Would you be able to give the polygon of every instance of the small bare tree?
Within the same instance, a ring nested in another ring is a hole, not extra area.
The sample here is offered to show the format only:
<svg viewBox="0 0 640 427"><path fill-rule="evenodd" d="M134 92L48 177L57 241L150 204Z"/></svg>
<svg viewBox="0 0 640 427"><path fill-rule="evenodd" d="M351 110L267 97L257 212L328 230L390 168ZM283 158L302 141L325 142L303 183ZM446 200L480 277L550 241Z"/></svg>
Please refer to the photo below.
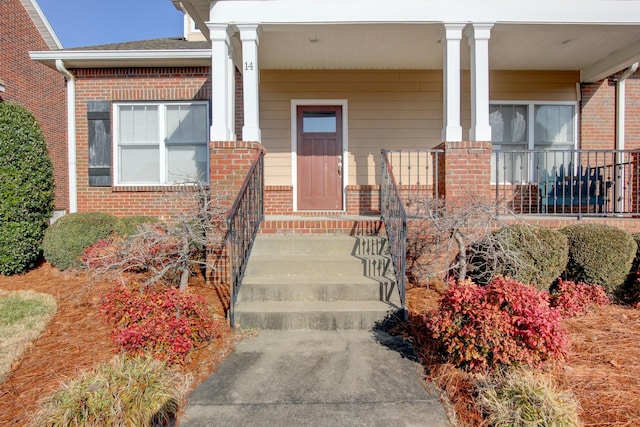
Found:
<svg viewBox="0 0 640 427"><path fill-rule="evenodd" d="M499 265L509 264L513 268L526 268L526 264L520 258L516 250L505 245L493 232L506 224L505 219L509 218L512 222L517 220L511 211L499 216L495 204L480 196L470 193L459 198L446 200L427 197L414 197L407 203L411 218L411 232L409 246L411 268L417 269L418 274L427 274L426 269L431 269L431 273L448 273L454 270L457 281L463 281L469 272L474 269L473 260L482 260L483 267L494 272ZM432 270L438 260L444 260L444 271ZM426 255L431 259L425 260Z"/></svg>
<svg viewBox="0 0 640 427"><path fill-rule="evenodd" d="M218 193L212 197L208 186L197 180L182 183L179 190L167 195L162 202L173 210L174 218L169 225L157 224L142 224L134 234L123 239L115 239L108 245L103 245L95 250L85 252L84 263L98 275L115 274L121 275L128 272L149 272L143 285L149 285L163 280L178 282L180 290L186 289L190 275L194 269L209 268L213 270L215 266L207 264L206 252L208 248L217 247L224 240L223 223L226 210L223 202L226 195Z"/></svg>

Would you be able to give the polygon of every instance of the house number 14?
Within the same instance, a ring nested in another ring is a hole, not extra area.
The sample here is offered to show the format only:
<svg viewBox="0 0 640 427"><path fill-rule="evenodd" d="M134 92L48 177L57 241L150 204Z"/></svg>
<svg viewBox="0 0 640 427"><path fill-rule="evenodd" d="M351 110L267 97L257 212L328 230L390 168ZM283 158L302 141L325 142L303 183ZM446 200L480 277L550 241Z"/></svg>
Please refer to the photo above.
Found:
<svg viewBox="0 0 640 427"><path fill-rule="evenodd" d="M244 69L247 70L254 70L254 67L253 62L245 62L244 65Z"/></svg>

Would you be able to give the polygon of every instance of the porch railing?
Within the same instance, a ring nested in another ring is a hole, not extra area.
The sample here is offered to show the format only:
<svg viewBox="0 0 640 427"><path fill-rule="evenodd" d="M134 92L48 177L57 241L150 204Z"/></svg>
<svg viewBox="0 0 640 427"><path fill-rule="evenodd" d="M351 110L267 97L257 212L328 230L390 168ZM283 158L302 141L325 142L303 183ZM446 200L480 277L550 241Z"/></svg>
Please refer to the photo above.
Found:
<svg viewBox="0 0 640 427"><path fill-rule="evenodd" d="M260 224L264 218L264 151L260 150L256 155L234 203L227 217L229 263L231 278L229 312L228 316L232 329L234 326L234 311L238 293L243 279L248 259Z"/></svg>
<svg viewBox="0 0 640 427"><path fill-rule="evenodd" d="M437 199L442 197L442 189L439 185L443 178L439 175L445 171L442 164L444 160L444 150L438 149L422 149L420 150L382 150L386 155L386 162L393 174L399 192L409 216L420 215L425 207L425 200L431 198Z"/></svg>
<svg viewBox="0 0 640 427"><path fill-rule="evenodd" d="M402 316L406 320L408 314L406 310L405 287L406 259L407 217L403 202L400 196L399 189L394 176L391 164L389 162L388 152L382 149L381 158L381 217L384 224L389 244L389 248L394 268L396 282L400 298Z"/></svg>
<svg viewBox="0 0 640 427"><path fill-rule="evenodd" d="M640 150L497 150L492 153L492 183L495 187L496 201L516 213L527 214L587 216L628 216L640 214Z"/></svg>
<svg viewBox="0 0 640 427"><path fill-rule="evenodd" d="M381 215L387 235L401 302L401 309L406 320L407 315L405 295L407 234L409 218L422 216L425 212L421 211L430 205L423 202L433 198L438 199L442 197L439 185L443 178L439 175L444 172L444 150L438 149L426 149L422 150L382 150L381 157Z"/></svg>

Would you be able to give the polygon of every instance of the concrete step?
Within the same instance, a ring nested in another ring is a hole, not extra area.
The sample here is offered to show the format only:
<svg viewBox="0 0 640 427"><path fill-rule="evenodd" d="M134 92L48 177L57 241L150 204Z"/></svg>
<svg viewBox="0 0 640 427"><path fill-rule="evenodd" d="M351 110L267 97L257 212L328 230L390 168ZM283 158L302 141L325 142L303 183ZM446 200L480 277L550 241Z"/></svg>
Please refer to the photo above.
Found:
<svg viewBox="0 0 640 427"><path fill-rule="evenodd" d="M371 272L384 275L390 268L389 260L379 256L364 259L353 256L349 253L340 254L336 253L328 254L318 253L320 254L280 254L251 256L245 275L262 277L269 276L295 277L304 276L308 277L325 276L347 277L362 276Z"/></svg>
<svg viewBox="0 0 640 427"><path fill-rule="evenodd" d="M338 254L342 255L350 253L354 255L379 255L388 253L387 242L386 238L378 236L323 235L317 236L292 235L259 235L254 244L252 251L252 256L280 254L284 255L291 254Z"/></svg>
<svg viewBox="0 0 640 427"><path fill-rule="evenodd" d="M253 302L237 304L235 310L235 323L244 328L256 328L268 330L334 330L371 329L374 325L399 308L396 304L392 304L380 301L267 301L265 302Z"/></svg>
<svg viewBox="0 0 640 427"><path fill-rule="evenodd" d="M256 238L235 306L235 323L245 328L303 330L314 329L370 329L390 312L399 308L399 298L396 286L386 238L375 236L324 235L320 236L282 235L263 235Z"/></svg>
<svg viewBox="0 0 640 427"><path fill-rule="evenodd" d="M243 281L237 303L263 301L353 301L389 301L397 303L399 299L397 290L394 281L390 279L384 282L364 277L356 277L351 280L336 280L332 284L328 278L319 283L287 283L272 280L268 281L251 278L251 282Z"/></svg>

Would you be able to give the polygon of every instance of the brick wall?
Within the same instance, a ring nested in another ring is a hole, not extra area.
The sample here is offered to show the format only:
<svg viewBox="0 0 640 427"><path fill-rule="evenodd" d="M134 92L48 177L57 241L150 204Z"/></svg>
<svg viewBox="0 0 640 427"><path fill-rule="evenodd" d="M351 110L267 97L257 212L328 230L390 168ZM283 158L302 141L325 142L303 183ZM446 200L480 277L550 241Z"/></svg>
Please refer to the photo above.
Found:
<svg viewBox="0 0 640 427"><path fill-rule="evenodd" d="M444 154L439 159L438 184L441 194L447 199L464 197L470 194L487 198L491 197L490 179L491 175L491 142L466 142L445 142L438 147L445 150Z"/></svg>
<svg viewBox="0 0 640 427"><path fill-rule="evenodd" d="M334 216L342 214L353 215L380 215L380 185L348 185L346 189L346 207L345 212L327 211L328 212L308 211L293 212L293 187L288 185L286 186L265 186L265 215L272 215L327 216Z"/></svg>
<svg viewBox="0 0 640 427"><path fill-rule="evenodd" d="M229 208L232 206L258 153L264 150L260 143L239 141L214 141L209 144L210 152L210 170L212 199ZM232 274L229 257L229 247L224 241L221 245L208 249L207 253L208 265L215 264L215 271L207 270L206 275L207 281L212 283L228 285L232 284ZM228 231L225 222L219 225L219 232L225 235Z"/></svg>
<svg viewBox="0 0 640 427"><path fill-rule="evenodd" d="M625 130L625 149L640 149L640 71L636 71L633 75L629 76L626 81L626 101Z"/></svg>
<svg viewBox="0 0 640 427"><path fill-rule="evenodd" d="M6 91L0 95L4 101L20 103L33 113L43 131L54 167L55 189L55 209L68 210L68 180L66 124L66 92L64 77L56 71L29 59L29 51L45 51L49 49L27 12L23 8L19 0L2 0L0 4L0 79L6 83Z"/></svg>
<svg viewBox="0 0 640 427"><path fill-rule="evenodd" d="M209 100L211 95L210 67L198 67L176 68L163 68L80 69L73 70L76 77L77 152L78 211L99 211L121 216L135 214L153 215L164 220L170 219L172 215L171 209L166 203L167 193L172 191L172 187L154 186L88 187L88 138L87 101L169 101L192 100Z"/></svg>
<svg viewBox="0 0 640 427"><path fill-rule="evenodd" d="M616 149L616 78L621 74L619 73L609 78L595 83L581 84L581 90L580 135L580 149ZM628 77L625 84L626 109L625 120L625 149L640 149L640 71Z"/></svg>

